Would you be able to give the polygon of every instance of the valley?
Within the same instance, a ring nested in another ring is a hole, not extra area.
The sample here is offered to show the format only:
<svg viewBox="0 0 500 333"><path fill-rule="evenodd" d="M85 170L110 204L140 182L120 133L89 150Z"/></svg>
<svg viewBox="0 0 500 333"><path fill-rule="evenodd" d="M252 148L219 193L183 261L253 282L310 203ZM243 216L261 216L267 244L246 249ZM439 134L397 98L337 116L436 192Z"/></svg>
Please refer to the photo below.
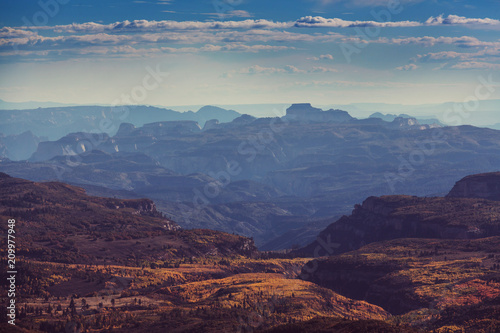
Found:
<svg viewBox="0 0 500 333"><path fill-rule="evenodd" d="M150 199L119 199L89 196L80 188L56 182L37 183L0 174L0 218L16 218L16 234L18 238L18 297L20 332L98 331L109 329L118 332L170 331L175 332L216 332L225 331L286 332L299 329L305 332L340 330L344 332L362 332L367 329L376 332L442 332L453 328L469 331L495 331L500 325L498 320L500 292L500 234L497 215L498 201L476 198L457 198L457 188L482 188L480 184L490 184L480 195L494 196L497 191L498 173L476 175L464 178L444 198L423 198L406 196L370 197L349 216L344 216L326 228L314 243L287 253L257 251L252 239L206 229L183 229L159 212ZM349 246L336 243L339 239L328 237L327 242L321 240L326 232L351 242ZM429 222L447 230L448 226L465 232L442 232L435 227L428 229ZM353 235L345 235L339 227L347 224ZM323 252L314 251L308 254L308 249L322 245ZM372 232L373 227L385 233Z"/></svg>

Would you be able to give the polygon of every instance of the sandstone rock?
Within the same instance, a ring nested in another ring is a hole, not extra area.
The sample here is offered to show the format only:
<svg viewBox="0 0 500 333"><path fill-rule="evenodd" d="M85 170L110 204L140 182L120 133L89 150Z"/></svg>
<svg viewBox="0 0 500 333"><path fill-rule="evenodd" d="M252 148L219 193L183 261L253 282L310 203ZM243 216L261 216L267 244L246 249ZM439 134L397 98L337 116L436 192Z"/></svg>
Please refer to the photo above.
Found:
<svg viewBox="0 0 500 333"><path fill-rule="evenodd" d="M500 201L500 172L495 172L491 173L488 173L472 175L466 177L457 182L450 192L448 193L447 197L464 198L479 198Z"/></svg>

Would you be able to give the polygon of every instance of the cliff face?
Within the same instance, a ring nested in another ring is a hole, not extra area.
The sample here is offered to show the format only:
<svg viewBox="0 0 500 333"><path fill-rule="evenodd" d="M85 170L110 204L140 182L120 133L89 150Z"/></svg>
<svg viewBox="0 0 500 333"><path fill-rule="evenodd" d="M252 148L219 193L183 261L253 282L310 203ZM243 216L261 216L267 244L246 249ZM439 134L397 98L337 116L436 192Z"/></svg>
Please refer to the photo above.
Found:
<svg viewBox="0 0 500 333"><path fill-rule="evenodd" d="M487 173L468 176L458 181L446 197L455 198L481 198L491 200L500 201L500 172L495 172L493 173Z"/></svg>
<svg viewBox="0 0 500 333"><path fill-rule="evenodd" d="M472 239L491 236L500 235L500 222L496 217L496 213L500 213L500 204L482 199L452 198L422 198L410 196L383 196L381 197L370 197L365 200L362 205L356 205L350 216L344 216L321 232L316 241L298 251L301 255L310 256L319 256L337 254L357 249L369 243L400 238Z"/></svg>

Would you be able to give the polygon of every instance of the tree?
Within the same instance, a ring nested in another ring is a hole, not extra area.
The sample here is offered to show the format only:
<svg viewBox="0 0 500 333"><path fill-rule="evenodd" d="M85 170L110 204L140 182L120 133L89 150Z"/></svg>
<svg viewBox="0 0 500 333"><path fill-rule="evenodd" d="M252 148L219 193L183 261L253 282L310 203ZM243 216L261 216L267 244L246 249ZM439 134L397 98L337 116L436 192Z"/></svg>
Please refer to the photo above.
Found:
<svg viewBox="0 0 500 333"><path fill-rule="evenodd" d="M69 305L69 309L71 313L71 315L75 315L76 313L76 308L74 298L71 298L70 304Z"/></svg>
<svg viewBox="0 0 500 333"><path fill-rule="evenodd" d="M82 310L88 309L89 307L85 298L82 298L81 302L81 306Z"/></svg>

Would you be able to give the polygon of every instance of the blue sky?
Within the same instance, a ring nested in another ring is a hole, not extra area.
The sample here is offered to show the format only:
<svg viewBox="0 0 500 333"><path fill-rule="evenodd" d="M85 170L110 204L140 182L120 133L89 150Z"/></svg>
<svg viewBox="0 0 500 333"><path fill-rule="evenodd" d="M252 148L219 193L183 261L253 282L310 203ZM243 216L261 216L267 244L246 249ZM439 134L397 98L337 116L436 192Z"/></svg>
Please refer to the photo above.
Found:
<svg viewBox="0 0 500 333"><path fill-rule="evenodd" d="M460 102L474 94L483 77L500 83L500 2L496 0L467 1L383 0L291 0L287 1L229 0L184 1L174 0L113 1L109 0L57 0L25 1L3 0L0 5L0 99L15 102L35 100L83 104L135 104L168 105L278 103L309 102L316 104L345 104L357 102L379 102L409 104L439 103L449 101ZM488 99L500 98L500 85L495 83L487 95Z"/></svg>

